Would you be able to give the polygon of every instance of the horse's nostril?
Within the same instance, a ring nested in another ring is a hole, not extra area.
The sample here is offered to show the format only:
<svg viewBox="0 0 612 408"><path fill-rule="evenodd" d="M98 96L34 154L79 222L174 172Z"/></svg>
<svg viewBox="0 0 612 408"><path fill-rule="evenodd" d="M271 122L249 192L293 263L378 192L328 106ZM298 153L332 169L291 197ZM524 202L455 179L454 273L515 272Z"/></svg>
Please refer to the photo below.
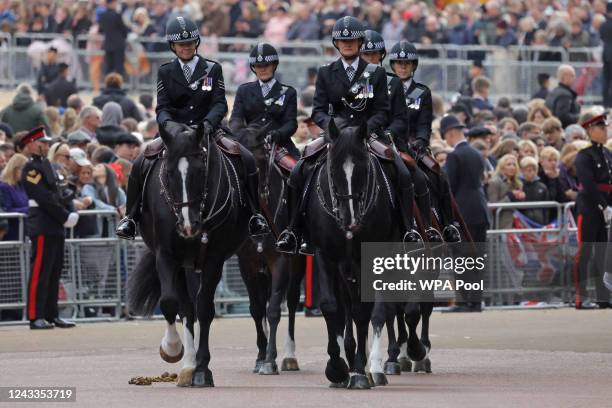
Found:
<svg viewBox="0 0 612 408"><path fill-rule="evenodd" d="M191 226L185 226L185 235L189 237L192 236L192 230Z"/></svg>

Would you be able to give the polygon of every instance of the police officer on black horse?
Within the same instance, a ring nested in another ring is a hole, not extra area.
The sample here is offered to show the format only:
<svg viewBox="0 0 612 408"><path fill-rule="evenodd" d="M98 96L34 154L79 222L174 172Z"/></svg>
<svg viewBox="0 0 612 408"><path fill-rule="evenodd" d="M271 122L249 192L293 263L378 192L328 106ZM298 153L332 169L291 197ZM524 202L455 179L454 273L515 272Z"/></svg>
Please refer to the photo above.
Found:
<svg viewBox="0 0 612 408"><path fill-rule="evenodd" d="M75 327L74 323L59 318L57 302L60 278L64 263L64 250L65 228L74 228L80 216L72 210L71 197L64 198L58 184L57 176L46 156L51 139L44 134L44 127L41 126L32 130L18 142L30 157L22 172L22 183L29 198L29 208L27 231L32 243L32 268L29 279L27 312L31 329L50 329L54 327L66 328Z"/></svg>
<svg viewBox="0 0 612 408"><path fill-rule="evenodd" d="M261 150L264 145L264 137L269 136L270 142L275 143L277 147L286 149L290 155L297 159L300 155L291 138L297 129L297 91L292 87L281 83L276 79L275 75L279 62L279 56L276 49L272 45L265 43L260 43L252 49L249 58L249 64L251 69L257 77L256 81L245 83L239 86L235 98L231 117L229 123L230 128L240 143L253 150ZM258 138L253 137L255 132L247 132L250 127L265 129L265 133Z"/></svg>
<svg viewBox="0 0 612 408"><path fill-rule="evenodd" d="M166 27L166 39L177 58L159 67L157 86L157 122L171 135L176 135L188 127L195 127L202 122L206 136L213 136L217 141L217 130L228 109L225 94L225 88L221 64L195 54L200 42L199 31L195 23L187 18L179 16L169 21ZM152 161L140 155L134 164L129 180L127 195L127 216L119 222L116 233L118 237L125 239L134 239L141 206L142 188ZM240 145L240 154L246 170L246 188L253 214L249 222L249 233L255 236L269 233L269 227L264 217L260 214L258 196L258 175L253 155L245 148ZM150 146L150 151L161 150L163 145L159 137Z"/></svg>
<svg viewBox="0 0 612 408"><path fill-rule="evenodd" d="M335 23L332 32L332 40L341 57L333 63L321 67L318 72L313 107L312 118L320 128L327 129L331 118L340 118L349 126L357 126L363 121L367 122L368 134L371 138L384 140L384 131L388 124L390 109L385 70L379 66L367 62L358 55L364 40L365 31L361 22L353 17L348 16L340 19ZM300 212L302 206L304 186L313 167L310 159L301 159L291 174L289 200L288 204L291 215L291 222L287 229L282 232L277 243L277 249L282 252L295 253L297 248L302 231ZM413 229L413 202L412 179L410 173L398 157L394 157L395 168L401 193L399 201L405 231L404 242L415 242L421 238ZM299 252L306 253L312 252L304 241ZM385 144L391 144L388 139Z"/></svg>
<svg viewBox="0 0 612 408"><path fill-rule="evenodd" d="M612 219L612 153L605 146L607 138L607 126L605 114L586 119L582 124L591 139L591 146L578 152L576 159L576 174L581 187L576 203L578 212L578 234L580 246L578 261L574 268L575 298L575 308L580 309L610 308L610 294L606 289L602 280L603 270L606 253L606 244ZM587 279L589 275L595 279L597 302L592 302L587 293ZM595 262L590 262L593 255Z"/></svg>

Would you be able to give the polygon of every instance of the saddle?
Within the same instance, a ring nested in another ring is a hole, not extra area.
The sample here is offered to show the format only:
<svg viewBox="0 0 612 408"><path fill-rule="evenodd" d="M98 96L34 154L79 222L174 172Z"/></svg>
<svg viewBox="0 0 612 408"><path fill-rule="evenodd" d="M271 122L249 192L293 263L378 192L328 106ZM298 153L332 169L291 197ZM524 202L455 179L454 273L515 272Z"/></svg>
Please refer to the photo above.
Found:
<svg viewBox="0 0 612 408"><path fill-rule="evenodd" d="M228 154L233 155L240 156L240 148L239 143L226 136L224 132L217 131L214 138L217 145L222 151ZM157 157L164 151L165 147L164 143L161 137L157 137L151 142L147 145L144 151L144 156L148 159L152 159Z"/></svg>
<svg viewBox="0 0 612 408"><path fill-rule="evenodd" d="M290 155L287 149L282 147L277 147L274 153L274 160L277 166L283 170L289 173L291 172L297 163L297 161L294 157Z"/></svg>
<svg viewBox="0 0 612 408"><path fill-rule="evenodd" d="M326 148L328 143L322 135L321 137L317 138L305 145L302 156L305 159L316 157L318 157L321 151L322 151Z"/></svg>
<svg viewBox="0 0 612 408"><path fill-rule="evenodd" d="M371 137L368 141L369 152L377 157L382 160L389 161L393 161L394 155L393 149L390 146L386 145L378 140Z"/></svg>
<svg viewBox="0 0 612 408"><path fill-rule="evenodd" d="M418 162L424 165L427 169L431 170L434 174L440 174L441 170L439 165L431 155L425 154L420 158ZM400 152L400 156L408 168L412 170L416 169L418 165L416 159L409 154L405 152Z"/></svg>

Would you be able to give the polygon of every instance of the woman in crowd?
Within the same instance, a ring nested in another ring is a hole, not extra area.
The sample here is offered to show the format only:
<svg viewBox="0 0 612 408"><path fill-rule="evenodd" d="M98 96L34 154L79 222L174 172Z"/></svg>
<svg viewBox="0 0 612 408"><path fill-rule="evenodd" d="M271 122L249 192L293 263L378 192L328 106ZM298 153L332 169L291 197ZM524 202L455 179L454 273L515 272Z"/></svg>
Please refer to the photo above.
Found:
<svg viewBox="0 0 612 408"><path fill-rule="evenodd" d="M48 120L49 124L50 137L54 138L60 136L62 131L61 122L61 117L59 111L55 106L49 106L44 109L44 113Z"/></svg>
<svg viewBox="0 0 612 408"><path fill-rule="evenodd" d="M552 116L550 110L545 106L537 106L532 109L530 109L527 120L528 122L532 122L540 126L544 123L544 121Z"/></svg>
<svg viewBox="0 0 612 408"><path fill-rule="evenodd" d="M548 146L543 148L540 154L539 169L538 174L540 181L546 185L549 192L550 198L551 200L563 203L569 201L568 197L566 195L561 182L560 177L559 165L560 155L559 151L552 146Z"/></svg>
<svg viewBox="0 0 612 408"><path fill-rule="evenodd" d="M79 126L78 116L76 112L73 108L67 108L64 112L61 121L61 136L66 139L68 134L73 132L77 130Z"/></svg>
<svg viewBox="0 0 612 408"><path fill-rule="evenodd" d="M522 190L522 183L519 178L519 169L517 157L513 154L505 154L498 162L496 170L493 176L487 186L488 201L492 203L524 201L526 195ZM495 225L496 228L501 229L511 228L513 219L512 214L513 210L502 210L500 216L499 221L499 225Z"/></svg>
<svg viewBox="0 0 612 408"><path fill-rule="evenodd" d="M518 122L513 118L509 117L506 117L499 121L498 127L500 135L500 136L504 137L502 136L510 134L515 134L516 136L519 126Z"/></svg>
<svg viewBox="0 0 612 408"><path fill-rule="evenodd" d="M538 149L535 143L530 140L522 140L518 143L519 149L519 161L526 157L532 157L538 160Z"/></svg>
<svg viewBox="0 0 612 408"><path fill-rule="evenodd" d="M28 159L23 154L16 154L11 157L0 176L0 202L5 212L15 212L27 214L29 209L28 201L28 197L21 183L21 176L23 168ZM19 240L19 219L9 219L8 231L3 240L8 241ZM25 223L23 234L25 235Z"/></svg>
<svg viewBox="0 0 612 408"><path fill-rule="evenodd" d="M508 154L513 154L518 160L520 150L518 142L512 138L507 139L503 140L496 146L492 149L491 154L497 161L502 157Z"/></svg>

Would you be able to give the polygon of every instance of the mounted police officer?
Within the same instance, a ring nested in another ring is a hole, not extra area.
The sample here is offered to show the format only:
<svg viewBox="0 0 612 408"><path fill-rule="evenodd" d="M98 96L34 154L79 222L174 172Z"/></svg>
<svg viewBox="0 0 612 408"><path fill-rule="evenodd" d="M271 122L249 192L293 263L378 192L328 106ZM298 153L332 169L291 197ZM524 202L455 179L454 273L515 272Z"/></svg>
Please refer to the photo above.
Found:
<svg viewBox="0 0 612 408"><path fill-rule="evenodd" d="M387 85L391 108L388 125L385 131L388 143L393 143L401 151L407 151L406 139L408 131L408 110L402 81L395 74L387 73ZM410 197L414 197L420 211L428 242L441 242L442 238L439 232L431 227L430 211L431 207L426 177L418 167L409 170L398 155L396 159L396 166L406 168L410 172L414 186L410 185L410 191L402 191L402 197L412 203ZM383 37L378 32L371 30L366 30L364 44L361 50L361 55L367 62L381 66L386 56L386 49ZM415 231L406 241L411 242L418 238Z"/></svg>
<svg viewBox="0 0 612 408"><path fill-rule="evenodd" d="M43 126L32 130L21 139L19 143L22 149L30 158L23 168L21 181L29 198L29 209L27 229L32 245L32 268L29 278L27 311L31 329L50 329L54 327L66 328L75 327L74 323L59 318L57 303L60 277L64 262L64 242L65 232L64 227L71 228L75 226L79 218L78 214L72 211L71 200L63 200L58 184L56 174L47 158L50 138L45 135Z"/></svg>
<svg viewBox="0 0 612 408"><path fill-rule="evenodd" d="M158 123L171 135L176 135L188 127L194 127L202 123L207 137L216 136L216 132L228 109L225 94L225 87L221 65L214 61L206 59L196 54L200 41L199 31L195 23L187 18L178 16L168 22L166 28L166 38L171 49L178 58L160 66L158 73L156 110ZM143 181L152 161L140 155L134 164L129 180L127 195L127 215L119 224L116 232L118 237L125 239L135 239L136 227L140 212ZM251 235L261 235L270 231L267 222L259 212L259 202L257 198L258 179L257 170L253 156L248 150L241 146L240 153L247 172L247 191L253 214L249 222L249 231ZM152 142L151 150L162 147L161 138Z"/></svg>
<svg viewBox="0 0 612 408"><path fill-rule="evenodd" d="M291 138L297 129L297 91L292 87L281 83L274 77L279 63L279 56L276 49L272 45L265 43L260 43L252 49L249 58L249 66L256 76L258 80L240 85L237 91L229 124L230 128L240 143L252 150L260 151L264 144L264 137L268 136L278 147L285 148L296 160L300 155ZM263 129L262 134L257 135L257 129ZM260 156L256 152L255 157Z"/></svg>
<svg viewBox="0 0 612 408"><path fill-rule="evenodd" d="M414 45L403 39L392 47L389 54L391 68L401 81L407 110L407 132L395 134L395 143L399 150L410 155L417 160L419 168L413 171L415 188L417 192L417 202L422 210L426 208L425 197L427 193L427 176L436 183L442 195L440 202L442 215L442 219L446 224L442 234L445 241L450 242L457 242L461 241L460 233L453 219L450 190L447 178L441 168L439 174L435 174L430 167L426 165L422 159L427 154L432 130L433 112L431 90L425 85L417 82L413 79L419 62L417 51ZM435 241L439 240L434 229L429 229L427 235ZM421 211L428 217L430 211Z"/></svg>
<svg viewBox="0 0 612 408"><path fill-rule="evenodd" d="M606 289L602 281L602 269L604 265L605 253L609 227L612 220L612 154L605 146L607 138L607 125L605 115L599 115L587 119L582 124L591 139L591 146L578 152L576 159L576 174L581 187L576 202L578 213L578 234L580 242L580 248L577 268L574 269L574 279L576 292L575 305L576 309L592 309L609 307L610 294ZM597 298L597 303L591 301L588 296L587 289L587 279L589 275L594 278ZM594 254L594 262L589 262Z"/></svg>
<svg viewBox="0 0 612 408"><path fill-rule="evenodd" d="M378 138L387 125L390 110L385 71L379 66L368 63L358 56L365 36L365 30L361 22L353 17L348 16L337 20L332 30L332 38L334 46L340 53L340 58L328 65L321 67L318 72L313 105L312 118L321 129L327 129L331 118L340 118L348 125L358 125L363 122L367 122L368 134L372 138ZM312 166L305 165L302 159L292 173L290 182L291 192L288 204L292 215L290 225L280 236L276 246L280 252L295 253L301 231L301 220L299 216L303 188L307 174ZM400 198L406 233L403 240L410 241L420 239L412 228L412 196ZM397 166L398 180L402 191L410 195L412 182L410 174L404 165ZM300 248L300 252L306 253L310 252L305 241Z"/></svg>

